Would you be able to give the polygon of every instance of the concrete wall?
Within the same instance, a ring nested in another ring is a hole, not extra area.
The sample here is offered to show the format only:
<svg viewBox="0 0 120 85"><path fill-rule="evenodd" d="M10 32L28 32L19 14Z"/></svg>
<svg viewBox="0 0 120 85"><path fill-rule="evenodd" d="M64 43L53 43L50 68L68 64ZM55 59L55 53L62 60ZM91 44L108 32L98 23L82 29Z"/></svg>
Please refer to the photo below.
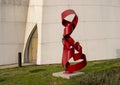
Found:
<svg viewBox="0 0 120 85"><path fill-rule="evenodd" d="M27 59L25 59L29 57L28 55L29 45L30 40L29 42L29 39L30 35L32 32L33 29L35 29L33 28L37 26L38 34L38 42L37 55L37 59L36 63L38 64L42 64L40 63L41 61L41 56L42 58L41 53L41 42L42 28L41 29L42 25L42 16L43 12L42 14L43 8L43 0L30 0L29 3L28 13L27 18L26 29L25 34L25 38L24 43L25 41L24 47L24 51L23 49L24 56L22 56L26 58L23 60L23 62L26 62Z"/></svg>
<svg viewBox="0 0 120 85"><path fill-rule="evenodd" d="M120 1L118 0L43 0L43 14L42 27L42 31L41 58L41 64L58 63L62 62L61 61L62 55L62 43L61 41L63 32L63 28L64 28L61 23L61 14L64 10L68 9L72 9L75 10L78 16L79 20L77 26L72 35L72 36L75 40L80 42L83 48L83 52L86 54L87 58L87 60L96 60L109 59L120 58L120 13Z"/></svg>
<svg viewBox="0 0 120 85"><path fill-rule="evenodd" d="M0 0L0 65L10 64L17 63L18 53L18 52L22 52L23 48L24 40L24 34L26 23L27 14L28 4L29 1L27 0Z"/></svg>
<svg viewBox="0 0 120 85"><path fill-rule="evenodd" d="M120 58L120 26L120 1L118 0L28 0L0 0L0 65L7 64L17 63L17 56L19 51L22 51L24 55L23 57L23 61L24 61L24 57L27 57L28 46L26 49L27 42L33 29L37 26L38 34L37 60L36 63L39 64L61 63L62 53L62 48L63 46L61 41L62 41L63 30L64 28L61 23L61 14L64 10L69 9L73 9L77 13L79 20L76 28L72 34L72 36L75 40L80 42L83 48L83 52L87 55L87 60L94 60L109 59ZM28 6L29 3L29 8Z"/></svg>

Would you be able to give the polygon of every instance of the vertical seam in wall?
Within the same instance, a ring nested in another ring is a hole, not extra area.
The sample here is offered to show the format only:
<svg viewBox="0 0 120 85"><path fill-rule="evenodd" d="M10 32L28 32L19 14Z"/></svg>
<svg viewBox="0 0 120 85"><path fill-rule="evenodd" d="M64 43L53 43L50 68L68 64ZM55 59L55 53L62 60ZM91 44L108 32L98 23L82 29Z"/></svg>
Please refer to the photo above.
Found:
<svg viewBox="0 0 120 85"><path fill-rule="evenodd" d="M42 13L41 13L41 15L42 16L39 23L36 15L36 21L37 21L36 23L37 23L38 26L38 48L37 48L38 50L37 51L39 51L39 52L37 52L37 64L42 64L42 58L43 56L42 56L42 45L41 44L42 43L42 22L43 22L43 9L44 7L43 7L43 0L42 0L42 5L40 6L41 7L40 9ZM38 13L36 12L37 11L37 9L35 10L35 13ZM38 6L38 5L37 5ZM36 14L37 15L37 14Z"/></svg>

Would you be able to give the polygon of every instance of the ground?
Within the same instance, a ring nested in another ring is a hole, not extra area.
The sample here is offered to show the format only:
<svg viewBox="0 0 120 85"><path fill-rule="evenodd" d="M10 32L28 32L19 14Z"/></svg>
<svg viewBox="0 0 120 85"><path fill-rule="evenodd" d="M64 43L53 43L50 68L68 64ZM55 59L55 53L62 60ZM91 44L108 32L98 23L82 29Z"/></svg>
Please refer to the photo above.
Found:
<svg viewBox="0 0 120 85"><path fill-rule="evenodd" d="M54 65L46 65L38 66L34 65L28 66L24 66L20 68L18 67L5 69L1 69L0 72L0 85L119 85L120 83L120 59L113 59L115 60L110 60L94 61L88 62L87 66L81 70L79 71L85 72L85 74L81 76L76 77L69 80L68 79L58 78L52 76L52 73L62 71L65 69L63 68L62 68L60 64Z"/></svg>

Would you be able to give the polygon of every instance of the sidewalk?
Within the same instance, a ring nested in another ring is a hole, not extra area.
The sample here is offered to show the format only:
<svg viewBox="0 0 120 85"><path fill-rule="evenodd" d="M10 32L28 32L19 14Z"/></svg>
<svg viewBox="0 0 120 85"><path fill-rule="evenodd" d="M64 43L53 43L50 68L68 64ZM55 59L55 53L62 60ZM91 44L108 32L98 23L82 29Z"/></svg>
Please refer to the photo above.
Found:
<svg viewBox="0 0 120 85"><path fill-rule="evenodd" d="M12 68L17 67L18 67L18 64L12 64L10 65L0 65L0 69ZM23 63L22 66L35 65L34 63Z"/></svg>

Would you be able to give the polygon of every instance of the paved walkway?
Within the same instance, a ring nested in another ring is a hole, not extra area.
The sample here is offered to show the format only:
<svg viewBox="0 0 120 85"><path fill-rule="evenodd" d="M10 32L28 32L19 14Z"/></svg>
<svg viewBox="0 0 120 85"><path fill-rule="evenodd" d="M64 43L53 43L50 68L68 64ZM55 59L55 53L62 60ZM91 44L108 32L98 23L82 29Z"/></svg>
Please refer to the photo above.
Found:
<svg viewBox="0 0 120 85"><path fill-rule="evenodd" d="M0 69L12 68L17 67L18 67L18 64L12 64L10 65L0 65ZM22 66L32 65L36 65L33 63L26 63L22 64Z"/></svg>

